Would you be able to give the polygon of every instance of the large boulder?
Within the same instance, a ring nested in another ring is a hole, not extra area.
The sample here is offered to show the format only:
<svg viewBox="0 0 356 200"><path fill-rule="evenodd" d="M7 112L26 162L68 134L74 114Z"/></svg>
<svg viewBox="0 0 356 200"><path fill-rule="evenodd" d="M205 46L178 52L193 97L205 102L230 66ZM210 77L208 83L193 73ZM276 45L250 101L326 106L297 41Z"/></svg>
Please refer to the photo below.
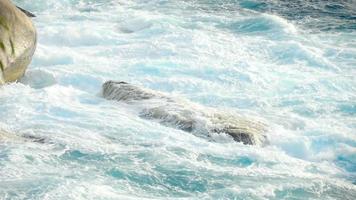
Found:
<svg viewBox="0 0 356 200"><path fill-rule="evenodd" d="M137 110L140 117L154 120L166 126L177 128L187 132L202 133L208 136L212 136L212 134L226 134L230 136L236 141L244 144L257 145L262 145L267 143L266 128L264 124L260 122L247 119L234 113L215 109L197 104L185 99L178 98L174 98L166 94L148 89L139 87L123 82L107 81L103 86L103 97L110 100L114 100L125 103L125 107L134 106L133 110Z"/></svg>
<svg viewBox="0 0 356 200"><path fill-rule="evenodd" d="M35 27L29 17L30 13L22 9L17 8L11 1L7 0L0 0L0 84L8 82L16 81L23 76L27 67L30 63L36 47L36 40L37 40Z"/></svg>

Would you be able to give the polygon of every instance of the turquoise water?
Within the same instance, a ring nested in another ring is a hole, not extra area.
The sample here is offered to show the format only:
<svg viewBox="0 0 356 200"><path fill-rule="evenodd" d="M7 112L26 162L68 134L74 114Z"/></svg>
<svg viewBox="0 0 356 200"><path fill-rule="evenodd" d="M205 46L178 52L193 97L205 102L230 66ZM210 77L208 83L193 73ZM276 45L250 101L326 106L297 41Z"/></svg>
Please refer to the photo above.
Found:
<svg viewBox="0 0 356 200"><path fill-rule="evenodd" d="M0 128L10 133L0 144L0 199L324 199L356 199L356 52L355 1L296 1L290 4L286 1L182 0L42 0L32 1L16 0L17 4L38 15L34 19L38 32L38 46L32 63L21 82L0 87ZM119 103L105 100L101 96L101 84L108 80L124 81L189 99L194 102L259 119L267 124L270 144L263 147L238 144L230 138L218 134L213 141L142 119L132 110Z"/></svg>

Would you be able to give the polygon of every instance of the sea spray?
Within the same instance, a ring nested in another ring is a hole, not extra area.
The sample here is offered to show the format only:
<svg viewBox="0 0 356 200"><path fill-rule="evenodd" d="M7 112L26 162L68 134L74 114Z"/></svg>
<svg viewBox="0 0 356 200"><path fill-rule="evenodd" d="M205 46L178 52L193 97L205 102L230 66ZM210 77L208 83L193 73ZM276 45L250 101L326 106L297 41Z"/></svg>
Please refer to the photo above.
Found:
<svg viewBox="0 0 356 200"><path fill-rule="evenodd" d="M327 17L310 17L301 10L331 3L323 1L317 3L300 1L300 7L271 1L196 0L192 1L132 0L96 0L64 1L46 0L30 1L16 0L17 5L37 15L34 21L39 33L38 48L24 81L0 87L0 128L17 135L31 135L47 139L47 143L9 141L0 144L0 197L11 199L171 199L179 198L196 199L355 199L355 93L356 40L350 21L338 21L349 26L344 30L334 27L338 20L331 21L329 30ZM270 144L264 147L239 144L224 134L220 134L214 141L144 119L138 116L136 112L122 103L103 99L100 93L104 81L117 79L142 87L169 93L173 97L181 97L198 104L216 109L262 118L271 130L268 134ZM348 9L344 14L352 13L352 9Z"/></svg>

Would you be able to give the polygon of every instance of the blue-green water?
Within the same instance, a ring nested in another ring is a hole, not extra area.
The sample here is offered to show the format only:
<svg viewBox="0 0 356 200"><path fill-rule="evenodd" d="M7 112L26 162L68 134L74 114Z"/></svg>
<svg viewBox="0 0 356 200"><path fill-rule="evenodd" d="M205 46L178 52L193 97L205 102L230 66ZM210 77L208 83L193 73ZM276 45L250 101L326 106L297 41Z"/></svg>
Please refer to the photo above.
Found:
<svg viewBox="0 0 356 200"><path fill-rule="evenodd" d="M295 1L173 0L41 0L31 1L17 0L16 3L37 15L34 19L39 38L34 59L25 76L20 82L0 87L0 128L8 133L0 143L0 199L356 199L356 11L356 1ZM221 135L213 141L142 119L132 110L118 103L103 99L100 94L101 84L108 80L124 81L189 99L197 103L259 119L267 124L270 130L267 134L270 144L264 147L243 145ZM23 135L44 140L23 139Z"/></svg>

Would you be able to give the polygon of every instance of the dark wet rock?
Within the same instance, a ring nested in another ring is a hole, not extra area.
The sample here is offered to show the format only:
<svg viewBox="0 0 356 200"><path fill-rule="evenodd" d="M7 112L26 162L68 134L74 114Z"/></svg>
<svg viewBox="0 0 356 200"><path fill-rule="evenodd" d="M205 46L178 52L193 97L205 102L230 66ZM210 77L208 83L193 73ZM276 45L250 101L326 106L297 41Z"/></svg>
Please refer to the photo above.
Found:
<svg viewBox="0 0 356 200"><path fill-rule="evenodd" d="M22 137L27 140L37 143L43 144L47 142L46 138L41 137L32 135L23 135Z"/></svg>
<svg viewBox="0 0 356 200"><path fill-rule="evenodd" d="M5 142L32 142L42 144L51 143L47 138L39 136L31 135L27 134L21 135L11 132L5 131L0 129L0 143Z"/></svg>
<svg viewBox="0 0 356 200"><path fill-rule="evenodd" d="M16 6L16 7L29 17L36 17L34 14L18 6Z"/></svg>
<svg viewBox="0 0 356 200"><path fill-rule="evenodd" d="M140 111L139 113L140 117L157 121L163 125L180 129L189 132L204 132L208 136L214 133L222 134L223 133L230 135L235 141L245 144L257 145L266 144L267 140L265 135L266 131L266 128L264 124L257 121L249 120L235 114L231 114L220 110L199 105L187 100L173 98L166 94L160 92L142 88L123 82L109 81L103 84L103 97L110 100L114 100L126 103L137 107Z"/></svg>

